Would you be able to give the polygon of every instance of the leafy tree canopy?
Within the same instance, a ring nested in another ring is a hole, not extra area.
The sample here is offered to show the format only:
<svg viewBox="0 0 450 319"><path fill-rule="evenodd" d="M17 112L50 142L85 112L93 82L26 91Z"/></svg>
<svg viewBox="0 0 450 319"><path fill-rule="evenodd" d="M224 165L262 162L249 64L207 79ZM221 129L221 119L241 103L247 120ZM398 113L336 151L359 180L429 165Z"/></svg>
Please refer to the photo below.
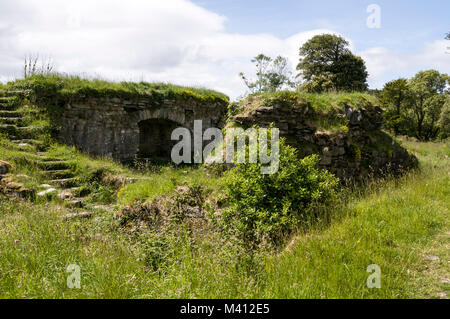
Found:
<svg viewBox="0 0 450 319"><path fill-rule="evenodd" d="M275 92L280 90L285 87L294 87L295 83L292 79L292 74L288 66L288 62L286 58L279 56L274 59L263 54L260 54L251 60L255 64L256 70L256 79L249 80L242 72L239 74L241 78L252 93Z"/></svg>
<svg viewBox="0 0 450 319"><path fill-rule="evenodd" d="M305 86L308 91L319 92L330 90L359 91L366 90L368 86L366 82L368 74L363 59L352 54L348 47L349 43L343 38L339 36L330 34L323 34L315 36L304 44L300 49L300 61L296 69L300 71L298 75L303 77L306 82Z"/></svg>
<svg viewBox="0 0 450 319"><path fill-rule="evenodd" d="M393 130L395 134L405 133L409 124L402 115L404 110L411 101L411 91L408 85L408 80L404 78L400 78L386 83L378 96L380 102L386 110L384 117L385 117L385 124L388 129Z"/></svg>
<svg viewBox="0 0 450 319"><path fill-rule="evenodd" d="M421 140L426 140L433 139L439 136L443 137L447 135L446 131L448 127L445 122L448 117L448 106L446 106L449 96L446 87L450 77L446 74L442 74L435 70L428 70L419 72L410 80L402 79L395 80L387 83L379 95L380 101L385 109L386 127L398 134L405 134L416 137Z"/></svg>

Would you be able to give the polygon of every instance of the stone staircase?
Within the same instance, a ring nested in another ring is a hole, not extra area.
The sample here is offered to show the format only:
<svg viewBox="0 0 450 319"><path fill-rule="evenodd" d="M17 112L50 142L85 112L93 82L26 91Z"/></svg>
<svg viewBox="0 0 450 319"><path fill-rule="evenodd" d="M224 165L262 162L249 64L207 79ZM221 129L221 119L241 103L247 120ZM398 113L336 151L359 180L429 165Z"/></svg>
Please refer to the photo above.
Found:
<svg viewBox="0 0 450 319"><path fill-rule="evenodd" d="M45 183L39 186L37 193L37 197L48 198L55 196L59 197L66 205L80 208L84 206L83 198L79 193L79 182L74 173L74 166L70 159L60 158L56 158L48 155L40 146L43 143L37 138L41 128L26 125L24 116L24 112L20 110L20 104L15 92L7 94L7 97L0 97L0 134L6 134L11 142L17 145L17 149L22 152L24 156L38 168L41 176ZM5 185L13 186L17 189L21 188L20 184L12 181L9 173L1 175L0 180L6 181ZM12 191L13 197L21 197Z"/></svg>

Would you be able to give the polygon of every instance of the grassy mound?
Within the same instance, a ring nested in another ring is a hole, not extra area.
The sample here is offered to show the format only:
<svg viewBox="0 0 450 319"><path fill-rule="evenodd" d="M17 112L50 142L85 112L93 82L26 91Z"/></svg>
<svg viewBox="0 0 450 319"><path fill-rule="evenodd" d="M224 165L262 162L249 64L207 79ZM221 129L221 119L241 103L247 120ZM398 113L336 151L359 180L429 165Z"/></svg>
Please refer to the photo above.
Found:
<svg viewBox="0 0 450 319"><path fill-rule="evenodd" d="M378 100L375 96L368 93L356 92L351 93L347 92L325 93L318 94L314 93L305 93L294 91L281 91L273 93L263 93L250 95L240 103L243 106L250 102L257 106L272 106L276 104L295 107L298 105L302 105L305 103L309 103L314 111L325 114L341 109L346 106L348 106L356 109L373 106L378 104Z"/></svg>
<svg viewBox="0 0 450 319"><path fill-rule="evenodd" d="M71 98L90 96L99 97L117 97L131 99L139 97L146 97L159 100L164 98L187 99L193 99L205 102L228 102L228 97L221 93L211 90L199 88L186 87L163 83L153 83L141 82L137 83L131 82L113 82L95 79L93 80L84 79L78 76L62 75L36 75L27 78L8 83L7 88L11 90L30 90L40 97L44 97L51 98L57 96Z"/></svg>
<svg viewBox="0 0 450 319"><path fill-rule="evenodd" d="M316 125L318 129L331 130L346 130L345 109L349 107L353 109L371 108L379 104L376 97L368 93L355 92L351 93L346 92L328 93L317 94L315 93L305 93L294 91L279 91L281 92L253 94L236 104L231 104L229 110L229 115L245 114L262 107L271 107L276 106L296 108L308 106L310 110L307 115L308 119Z"/></svg>

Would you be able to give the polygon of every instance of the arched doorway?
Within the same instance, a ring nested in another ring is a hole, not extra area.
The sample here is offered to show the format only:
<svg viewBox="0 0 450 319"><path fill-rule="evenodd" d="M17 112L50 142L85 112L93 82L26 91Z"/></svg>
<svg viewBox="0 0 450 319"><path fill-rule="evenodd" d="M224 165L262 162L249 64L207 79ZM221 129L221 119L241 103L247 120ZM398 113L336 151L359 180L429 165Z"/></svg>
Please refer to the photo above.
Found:
<svg viewBox="0 0 450 319"><path fill-rule="evenodd" d="M176 141L172 141L171 138L172 131L180 125L173 121L162 119L148 119L150 120L145 120L138 123L139 129L139 144L138 157L143 158L151 158L170 159L172 147L178 142Z"/></svg>

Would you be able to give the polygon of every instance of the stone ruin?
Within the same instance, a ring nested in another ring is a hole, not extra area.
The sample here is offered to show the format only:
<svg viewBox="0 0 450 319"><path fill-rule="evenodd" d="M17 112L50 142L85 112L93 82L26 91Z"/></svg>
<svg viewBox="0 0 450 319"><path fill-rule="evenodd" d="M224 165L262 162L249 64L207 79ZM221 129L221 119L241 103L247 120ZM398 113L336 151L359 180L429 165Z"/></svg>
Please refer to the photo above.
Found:
<svg viewBox="0 0 450 319"><path fill-rule="evenodd" d="M192 132L194 120L202 120L204 130L211 127L223 127L223 122L227 109L227 103L223 101L209 102L192 99L165 99L161 101L155 101L149 97L143 97L134 99L86 97L65 103L58 138L62 142L70 145L74 145L81 150L97 156L106 156L122 161L130 160L136 157L143 158L159 157L169 159L172 147L176 141L171 141L171 132L178 127L185 127Z"/></svg>
<svg viewBox="0 0 450 319"><path fill-rule="evenodd" d="M133 100L115 97L84 97L68 102L64 105L58 138L61 142L72 145L93 155L110 157L124 162L137 157L142 158L158 157L169 159L172 147L176 141L171 141L171 131L177 127L186 127L192 132L194 120L203 120L203 131L210 127L224 128L228 103L224 101L209 102L196 99L167 98L156 102L150 97L140 97ZM416 166L417 160L381 130L383 123L382 110L376 106L354 109L347 107L343 113L347 120L348 132L331 132L319 130L310 119L311 107L308 102L297 105L254 106L230 119L242 127L249 127L256 124L261 127L268 127L272 124L280 130L280 136L285 137L288 143L298 149L300 157L318 153L321 158L320 166L329 170L342 180L359 180L369 175L377 176L389 172L397 172Z"/></svg>
<svg viewBox="0 0 450 319"><path fill-rule="evenodd" d="M263 127L268 127L272 124L280 130L280 136L286 138L287 144L296 147L301 157L313 154L319 154L321 159L319 165L330 171L342 180L360 180L370 175L375 177L390 173L397 173L413 167L417 164L417 159L398 144L388 135L382 131L383 121L381 108L373 105L358 109L347 107L343 110L341 116L346 118L347 131L334 131L320 130L315 123L311 114L314 112L309 102L305 101L297 105L288 105L280 103L270 106L258 105L247 100L242 113L234 116L231 120L244 128L256 125Z"/></svg>

